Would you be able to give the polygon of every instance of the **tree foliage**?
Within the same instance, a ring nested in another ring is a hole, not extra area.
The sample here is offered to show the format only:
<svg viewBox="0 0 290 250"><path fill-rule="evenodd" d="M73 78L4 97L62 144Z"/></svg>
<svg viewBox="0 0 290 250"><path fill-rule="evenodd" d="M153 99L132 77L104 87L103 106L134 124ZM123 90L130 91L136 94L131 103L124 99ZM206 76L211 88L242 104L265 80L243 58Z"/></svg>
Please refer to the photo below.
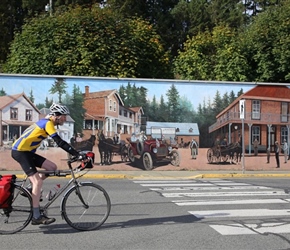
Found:
<svg viewBox="0 0 290 250"><path fill-rule="evenodd" d="M169 63L168 56L165 52L161 44L160 39L150 24L138 18L130 19L122 18L108 9L102 9L97 6L90 8L83 8L79 7L70 9L66 12L52 17L46 16L39 16L23 26L23 31L17 34L11 46L11 53L4 68L6 72L13 73L36 74L63 75L94 76L139 77L152 77L157 78L170 76Z"/></svg>
<svg viewBox="0 0 290 250"><path fill-rule="evenodd" d="M7 95L6 91L2 88L0 91L0 96L6 96Z"/></svg>
<svg viewBox="0 0 290 250"><path fill-rule="evenodd" d="M252 81L269 82L289 82L290 78L290 68L289 64L290 56L290 40L289 36L290 30L290 21L289 17L290 5L290 0L285 0L281 5L279 4L275 6L268 7L266 11L260 14L255 18L255 22L246 30L240 34L239 38L241 42L244 53L247 57L250 68L248 79Z"/></svg>
<svg viewBox="0 0 290 250"><path fill-rule="evenodd" d="M83 107L84 100L82 92L78 86L74 84L72 93L69 104L68 102L67 104L70 111L70 115L74 121L74 133L80 132L81 133L83 129L83 124L84 116L86 111Z"/></svg>
<svg viewBox="0 0 290 250"><path fill-rule="evenodd" d="M236 38L237 34L232 28L221 26L216 26L212 32L208 30L193 37L187 40L183 51L180 51L174 63L176 77L184 79L206 80L235 81L246 81L248 68L246 57L241 54L241 50L238 43L236 43Z"/></svg>
<svg viewBox="0 0 290 250"><path fill-rule="evenodd" d="M55 81L55 82L52 86L49 91L52 94L57 94L58 96L58 103L62 103L62 95L66 93L67 83L66 85L65 79L61 78L57 78Z"/></svg>

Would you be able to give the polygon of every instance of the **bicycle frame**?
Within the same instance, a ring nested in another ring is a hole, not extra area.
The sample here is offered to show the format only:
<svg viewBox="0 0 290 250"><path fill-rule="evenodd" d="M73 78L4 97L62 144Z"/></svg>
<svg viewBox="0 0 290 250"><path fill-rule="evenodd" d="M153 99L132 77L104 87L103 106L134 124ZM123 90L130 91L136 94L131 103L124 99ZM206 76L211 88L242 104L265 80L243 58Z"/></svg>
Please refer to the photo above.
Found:
<svg viewBox="0 0 290 250"><path fill-rule="evenodd" d="M78 167L74 168L72 167L72 163L73 162L69 161L67 163L69 167L69 170L59 170L51 171L41 170L37 172L45 175L49 178L50 177L56 176L60 178L65 177L68 175L72 176L70 180L61 188L57 191L53 198L50 200L44 205L40 207L41 212L42 212L46 214L47 209L54 203L54 201L64 193L63 198L65 195L71 188L75 187L77 188L77 194L80 200L83 204L86 209L88 206L84 201L79 191L78 187L84 183L84 182L80 182L77 180L87 173L90 170L87 170L81 175L77 177L76 174L81 172L83 170ZM23 182L20 186L25 189L27 190L24 186L28 178L28 176L26 176L23 181ZM61 215L63 219L63 212L61 209ZM61 207L62 201L60 204L60 209ZM70 188L68 188L70 186L72 187ZM73 182L72 186L71 185Z"/></svg>
<svg viewBox="0 0 290 250"><path fill-rule="evenodd" d="M48 213L48 209L62 194L63 196L60 205L60 213L62 218L66 221L68 225L77 230L82 231L89 231L98 229L107 219L110 213L111 207L110 197L104 188L97 184L92 182L84 182L77 180L88 172L93 166L94 153L90 152L86 152L84 150L81 158L74 157L70 158L67 162L69 169L65 170L47 171L38 171L47 177L65 177L70 175L69 180L58 190L56 192L44 205L40 206L40 212L46 216ZM20 180L15 183L15 187L14 198L12 202L11 209L0 209L0 234L12 234L22 230L31 222L33 215L32 195L25 187L28 176L25 176L22 181ZM81 160L81 164L75 167L72 167L72 163L76 162Z"/></svg>

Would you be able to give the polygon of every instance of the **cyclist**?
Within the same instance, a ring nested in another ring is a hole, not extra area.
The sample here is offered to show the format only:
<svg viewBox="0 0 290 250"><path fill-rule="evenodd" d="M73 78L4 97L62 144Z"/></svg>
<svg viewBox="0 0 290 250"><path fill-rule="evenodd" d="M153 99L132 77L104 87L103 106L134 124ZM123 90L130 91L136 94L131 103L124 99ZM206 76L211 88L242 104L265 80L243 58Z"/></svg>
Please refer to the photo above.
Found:
<svg viewBox="0 0 290 250"><path fill-rule="evenodd" d="M55 141L57 145L70 154L79 157L81 160L81 155L71 146L65 141L61 139L56 130L55 126L62 125L66 120L66 115L69 115L69 111L67 107L63 105L54 103L50 108L50 113L43 119L41 119L26 129L23 133L12 145L12 158L18 162L29 179L32 185L32 192L33 212L32 225L49 224L54 222L56 218L49 218L40 213L39 203L43 181L46 177L37 171L36 167L42 168L46 170L53 171L57 169L56 164L40 155L36 154L36 150L41 144L41 142L49 136Z"/></svg>

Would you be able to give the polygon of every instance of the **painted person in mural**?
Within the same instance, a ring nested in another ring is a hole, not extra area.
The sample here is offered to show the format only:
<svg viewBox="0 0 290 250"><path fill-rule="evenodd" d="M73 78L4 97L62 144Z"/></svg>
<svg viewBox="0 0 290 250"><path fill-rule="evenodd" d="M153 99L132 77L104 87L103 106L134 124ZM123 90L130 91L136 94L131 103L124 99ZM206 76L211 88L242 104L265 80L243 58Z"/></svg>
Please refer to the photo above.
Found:
<svg viewBox="0 0 290 250"><path fill-rule="evenodd" d="M275 156L277 167L275 168L280 168L280 162L279 158L280 150L280 146L278 141L276 141L275 144Z"/></svg>
<svg viewBox="0 0 290 250"><path fill-rule="evenodd" d="M83 140L81 136L81 133L77 133L76 142L82 142Z"/></svg>
<svg viewBox="0 0 290 250"><path fill-rule="evenodd" d="M283 146L284 161L284 163L287 163L288 157L288 144L286 140L287 139L284 139Z"/></svg>
<svg viewBox="0 0 290 250"><path fill-rule="evenodd" d="M196 159L198 154L198 144L196 140L195 139L191 139L193 140L190 142L190 147L192 159Z"/></svg>
<svg viewBox="0 0 290 250"><path fill-rule="evenodd" d="M253 143L254 151L254 155L257 156L258 154L258 149L259 141L257 139L256 137Z"/></svg>
<svg viewBox="0 0 290 250"><path fill-rule="evenodd" d="M68 153L81 159L83 156L79 154L76 150L59 136L56 130L55 126L62 125L66 120L66 116L69 115L69 111L67 107L60 104L54 104L50 108L50 113L45 118L40 120L29 127L22 134L13 144L11 154L13 159L19 163L23 170L30 180L31 186L27 188L32 193L33 212L32 225L38 225L42 224L47 225L54 222L56 218L49 218L45 215L40 213L39 204L43 182L46 176L38 173L37 168L41 168L50 171L55 171L57 168L56 164L40 155L36 154L36 150L40 147L41 143L49 136L53 139L58 146Z"/></svg>
<svg viewBox="0 0 290 250"><path fill-rule="evenodd" d="M114 145L115 144L119 144L120 142L120 138L118 134L116 132L113 138Z"/></svg>

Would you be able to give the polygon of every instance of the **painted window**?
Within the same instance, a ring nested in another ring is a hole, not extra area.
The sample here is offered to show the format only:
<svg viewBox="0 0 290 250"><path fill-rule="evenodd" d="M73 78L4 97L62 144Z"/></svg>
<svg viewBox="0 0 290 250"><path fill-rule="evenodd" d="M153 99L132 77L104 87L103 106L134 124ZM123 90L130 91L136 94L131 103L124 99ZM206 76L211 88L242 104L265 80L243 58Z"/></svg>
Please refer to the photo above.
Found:
<svg viewBox="0 0 290 250"><path fill-rule="evenodd" d="M281 127L281 143L285 142L284 141L284 138L288 143L288 132L287 127L283 127L285 126Z"/></svg>
<svg viewBox="0 0 290 250"><path fill-rule="evenodd" d="M27 109L26 111L26 115L25 118L26 116L26 121L32 121L32 110L31 109Z"/></svg>
<svg viewBox="0 0 290 250"><path fill-rule="evenodd" d="M252 129L252 144L256 138L261 144L260 135L260 126L253 126Z"/></svg>
<svg viewBox="0 0 290 250"><path fill-rule="evenodd" d="M18 120L18 108L10 108L10 116L11 120Z"/></svg>
<svg viewBox="0 0 290 250"><path fill-rule="evenodd" d="M260 119L260 100L253 100L252 103L252 119Z"/></svg>
<svg viewBox="0 0 290 250"><path fill-rule="evenodd" d="M281 105L281 122L287 122L288 120L288 103L286 102L282 102Z"/></svg>

